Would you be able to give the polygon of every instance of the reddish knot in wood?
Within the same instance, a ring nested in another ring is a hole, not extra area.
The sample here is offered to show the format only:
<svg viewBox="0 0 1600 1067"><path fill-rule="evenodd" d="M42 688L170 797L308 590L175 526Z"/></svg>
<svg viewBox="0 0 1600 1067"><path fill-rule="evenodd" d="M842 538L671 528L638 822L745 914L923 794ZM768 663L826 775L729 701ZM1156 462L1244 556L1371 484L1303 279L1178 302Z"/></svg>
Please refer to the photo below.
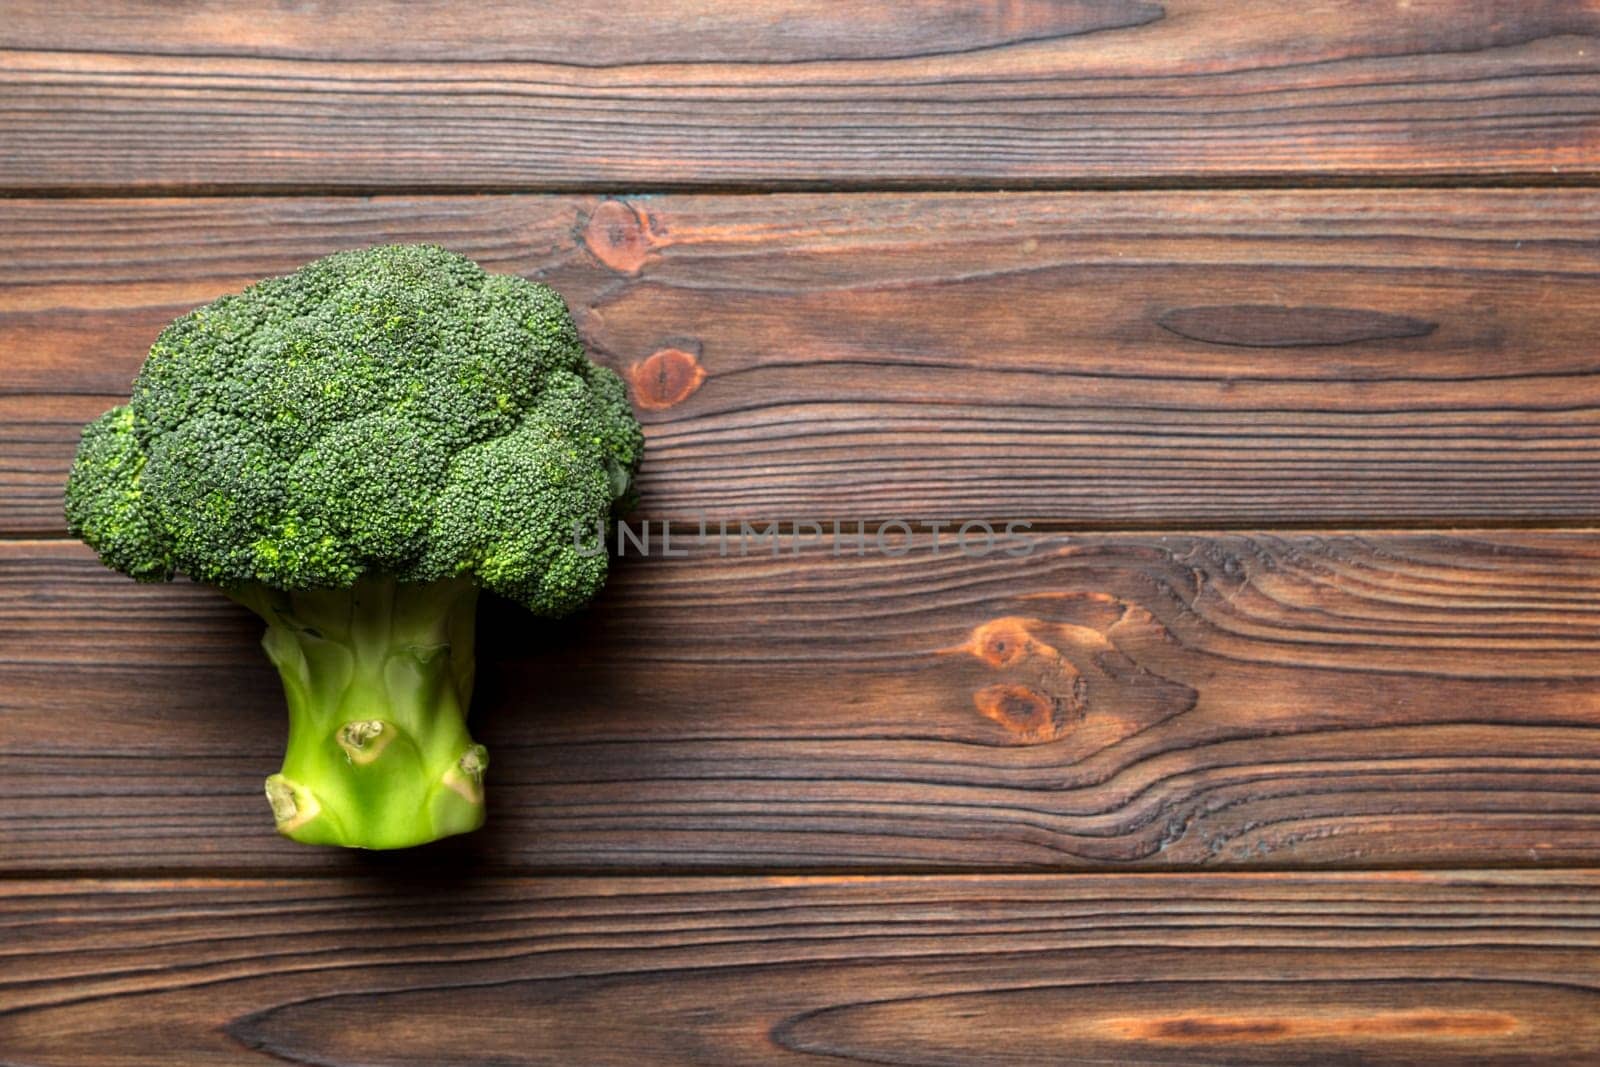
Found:
<svg viewBox="0 0 1600 1067"><path fill-rule="evenodd" d="M1087 681L1056 647L1034 635L1043 624L1039 620L1010 616L991 620L975 628L965 644L945 651L969 654L990 669L1004 672L1010 679L985 685L973 692L974 705L979 714L1005 728L1016 742L1035 744L1058 740L1083 719L1086 709Z"/></svg>
<svg viewBox="0 0 1600 1067"><path fill-rule="evenodd" d="M986 686L974 693L974 703L980 714L998 723L1022 741L1043 743L1055 740L1063 733L1069 719L1077 717L1069 708L1063 708L1061 701L1029 686L1003 683ZM1067 704L1071 704L1075 697L1081 702L1081 694L1075 691L1068 693ZM1081 714L1081 704L1076 713Z"/></svg>
<svg viewBox="0 0 1600 1067"><path fill-rule="evenodd" d="M1093 591L1068 591L1042 601L1054 617L1000 616L977 625L962 644L939 650L941 654L961 657L947 666L953 685L971 686L973 705L980 716L1002 728L1009 744L1057 744L1067 759L1084 758L1196 706L1196 690L1155 670L1148 657L1163 655L1176 641L1147 609ZM984 726L987 739L994 739L993 728Z"/></svg>
<svg viewBox="0 0 1600 1067"><path fill-rule="evenodd" d="M592 212L582 230L582 239L585 246L603 265L620 274L637 275L652 252L654 246L649 215L630 204L619 200L606 200Z"/></svg>
<svg viewBox="0 0 1600 1067"><path fill-rule="evenodd" d="M1020 619L1008 617L994 620L975 629L967 647L973 654L991 667L1000 668L1016 662L1026 656L1034 646L1035 642Z"/></svg>
<svg viewBox="0 0 1600 1067"><path fill-rule="evenodd" d="M637 406L649 410L662 410L680 403L696 392L705 379L705 370L693 353L676 348L664 348L631 367L629 373Z"/></svg>

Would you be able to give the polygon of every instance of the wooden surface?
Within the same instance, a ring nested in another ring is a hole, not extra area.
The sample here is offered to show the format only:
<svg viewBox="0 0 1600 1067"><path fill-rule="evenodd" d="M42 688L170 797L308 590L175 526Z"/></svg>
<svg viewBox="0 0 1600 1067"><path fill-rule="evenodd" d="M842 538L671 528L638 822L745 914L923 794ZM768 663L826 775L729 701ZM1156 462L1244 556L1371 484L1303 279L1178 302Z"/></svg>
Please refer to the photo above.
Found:
<svg viewBox="0 0 1600 1067"><path fill-rule="evenodd" d="M1600 54L1600 2L1437 0L943 0L919 5L663 0L613 4L8 2L0 15L0 1057L4 1067L182 1064L1174 1064L1593 1064L1600 1057ZM259 784L281 758L284 712L252 618L209 589L126 582L65 536L59 497L79 425L121 398L161 325L197 304L341 247L430 239L563 291L596 358L624 373L649 438L640 509L659 551L621 560L595 611L557 625L487 602L473 730L493 752L486 830L411 853L367 854L294 847L274 835ZM693 544L700 519L867 523L867 552ZM954 525L1028 521L1012 555L954 551ZM875 525L896 517L920 528L877 549ZM659 554L663 521L685 556Z"/></svg>
<svg viewBox="0 0 1600 1067"><path fill-rule="evenodd" d="M533 625L508 604L483 609L476 733L495 761L487 830L410 856L407 865L524 871L573 869L1062 868L1116 864L1278 867L1584 862L1600 850L1600 542L1590 533L1036 537L1028 557L935 555L925 537L903 558L834 556L826 544L793 556L719 557L715 543L682 559L624 559L596 610L577 625ZM139 586L101 568L85 547L61 542L0 543L0 638L11 651L3 676L7 736L0 759L0 872L347 871L365 859L279 840L264 815L259 780L281 751L283 713L275 676L255 645L259 623L207 588Z"/></svg>
<svg viewBox="0 0 1600 1067"><path fill-rule="evenodd" d="M875 187L1336 180L1589 180L1596 176L1600 10L1591 0L1438 0L1389 4L1264 0L939 0L933 3L864 5L828 0L653 0L625 5L459 4L389 0L311 9L261 0L184 3L11 0L0 53L0 189L82 192L303 189L626 189L678 187Z"/></svg>
<svg viewBox="0 0 1600 1067"><path fill-rule="evenodd" d="M1591 190L1367 191L602 198L578 197L78 201L0 201L0 224L15 252L0 259L0 343L12 354L0 416L5 533L61 533L59 490L80 425L125 394L153 335L185 309L343 246L439 237L495 267L545 279L568 296L591 350L630 379L649 437L639 516L658 519L1021 519L1103 527L1592 520L1600 511L1600 300L1600 195Z"/></svg>
<svg viewBox="0 0 1600 1067"><path fill-rule="evenodd" d="M458 1065L921 1064L937 1065L1354 1063L1401 1066L1591 1064L1600 1033L1600 874L1576 870L1535 876L1503 873L1227 876L1213 875L743 879L564 879L419 882L372 874L344 879L0 882L0 920L10 937L2 952L36 980L0 983L0 1042L10 1061L58 1067L144 1067L150 1063ZM162 1019L161 1030L128 1026L135 1018Z"/></svg>

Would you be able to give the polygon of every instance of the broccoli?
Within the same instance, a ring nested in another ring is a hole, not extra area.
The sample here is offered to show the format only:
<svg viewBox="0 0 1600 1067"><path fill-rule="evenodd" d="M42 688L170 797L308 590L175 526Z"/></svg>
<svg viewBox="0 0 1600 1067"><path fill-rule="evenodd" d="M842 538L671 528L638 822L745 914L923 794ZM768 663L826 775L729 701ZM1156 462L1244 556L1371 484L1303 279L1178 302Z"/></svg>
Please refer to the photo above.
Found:
<svg viewBox="0 0 1600 1067"><path fill-rule="evenodd" d="M286 759L265 789L279 832L301 842L381 849L407 847L481 826L486 751L468 735L465 719L473 684L475 603L481 586L552 618L587 604L606 580L608 555L579 543L582 529L591 543L627 501L644 442L619 377L587 359L567 307L553 290L518 277L490 274L467 258L430 245L398 245L337 253L199 308L171 323L156 339L125 403L86 426L65 491L68 527L113 568L142 581L167 581L177 573L217 587L266 621L263 647L282 678L290 719Z"/></svg>

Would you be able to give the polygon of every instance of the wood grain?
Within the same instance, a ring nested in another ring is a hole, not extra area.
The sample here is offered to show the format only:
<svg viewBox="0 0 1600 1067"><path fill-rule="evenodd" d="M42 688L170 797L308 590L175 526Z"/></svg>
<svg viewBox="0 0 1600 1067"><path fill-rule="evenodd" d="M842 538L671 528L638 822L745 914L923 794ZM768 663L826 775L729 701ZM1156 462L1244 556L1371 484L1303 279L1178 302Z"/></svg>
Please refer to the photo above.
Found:
<svg viewBox="0 0 1600 1067"><path fill-rule="evenodd" d="M628 4L7 0L0 18L0 1042L2 1067L195 1065L1077 1064L1594 1064L1600 1041L1600 187L1600 1L948 0L867 6L824 0L639 0ZM306 849L274 835L260 782L280 761L286 717L252 617L207 588L127 583L62 536L61 486L81 424L121 398L161 325L191 307L337 248L433 240L563 291L595 356L624 375L650 439L638 519L676 522L675 552L622 559L595 612L552 625L495 600L483 606L474 731L493 753L486 830L402 854ZM864 544L741 544L739 522L865 520ZM1027 520L1034 528L979 558L952 543L963 520ZM732 522L731 555L688 534L703 516ZM919 528L875 545L874 527L897 516Z"/></svg>
<svg viewBox="0 0 1600 1067"><path fill-rule="evenodd" d="M624 558L595 612L566 624L539 624L505 603L484 609L474 733L492 752L488 830L388 862L404 870L1022 868L1100 865L1354 866L1589 863L1600 850L1600 542L1594 533L1050 536L1026 542L1030 555L969 557L924 537L860 557L820 544L774 558L766 544L744 557L677 542L670 557ZM260 625L213 591L187 585L140 586L104 571L79 544L14 542L0 545L0 871L352 871L371 858L294 846L273 835L260 782L280 761L285 719L276 678L255 646Z"/></svg>
<svg viewBox="0 0 1600 1067"><path fill-rule="evenodd" d="M152 1063L420 1067L455 1065L808 1064L1030 1065L1355 1063L1412 1067L1592 1063L1600 1027L1600 873L1465 872L1441 874L652 879L420 880L373 872L343 880L0 881L0 921L7 933L0 990L0 1054L15 1067L140 1067Z"/></svg>
<svg viewBox="0 0 1600 1067"><path fill-rule="evenodd" d="M338 189L575 190L701 186L826 187L1333 180L1563 180L1594 178L1600 114L1600 11L1590 0L1443 0L1405 4L1287 4L1273 0L964 0L873 8L816 0L654 0L613 8L519 2L326 5L129 0L92 4L13 0L0 33L0 189L45 191Z"/></svg>
<svg viewBox="0 0 1600 1067"><path fill-rule="evenodd" d="M0 531L41 536L63 532L58 496L80 425L123 395L161 325L194 305L338 248L401 240L442 240L491 266L547 280L566 294L596 355L628 376L649 435L641 514L657 518L1009 518L1100 526L1589 522L1600 512L1600 301L1600 193L1508 190L975 195L596 198L539 197L0 202Z"/></svg>

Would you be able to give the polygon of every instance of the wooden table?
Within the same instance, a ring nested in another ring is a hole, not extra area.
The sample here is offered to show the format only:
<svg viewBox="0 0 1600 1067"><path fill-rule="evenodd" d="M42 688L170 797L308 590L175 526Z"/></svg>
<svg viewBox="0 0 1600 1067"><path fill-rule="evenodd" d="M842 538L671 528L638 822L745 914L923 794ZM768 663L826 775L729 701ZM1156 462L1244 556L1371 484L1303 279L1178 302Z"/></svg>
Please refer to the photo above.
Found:
<svg viewBox="0 0 1600 1067"><path fill-rule="evenodd" d="M865 7L831 0L284 4L265 0L6 0L0 13L0 953L0 1062L8 1065L295 1064L1590 1064L1600 1061L1600 216L1600 8L1590 0L1287 3L1264 0L946 0ZM623 559L595 611L558 626L488 606L474 729L493 754L490 827L475 836L400 855L308 850L275 837L260 785L280 756L285 715L252 618L203 587L133 585L65 536L59 492L80 425L122 396L159 326L189 307L337 248L429 239L562 290L595 356L626 375L650 438L637 523L908 520L914 536L859 555L829 546ZM1017 555L952 551L952 530L963 522L1028 522Z"/></svg>

